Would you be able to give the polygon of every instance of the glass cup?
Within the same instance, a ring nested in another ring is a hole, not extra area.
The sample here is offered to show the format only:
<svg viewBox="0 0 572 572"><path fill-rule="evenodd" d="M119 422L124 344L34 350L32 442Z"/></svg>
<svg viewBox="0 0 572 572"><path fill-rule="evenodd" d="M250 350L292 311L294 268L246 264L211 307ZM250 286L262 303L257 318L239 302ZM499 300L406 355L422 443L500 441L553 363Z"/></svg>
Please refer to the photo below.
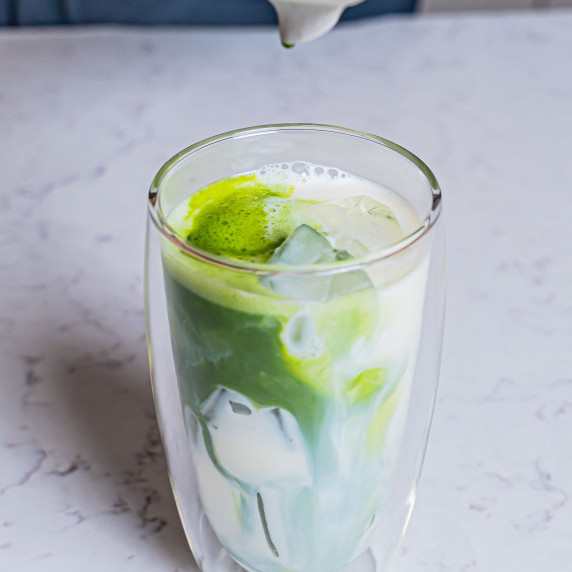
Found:
<svg viewBox="0 0 572 572"><path fill-rule="evenodd" d="M150 186L146 252L146 312L148 348L156 408L175 498L188 541L200 569L205 572L386 572L410 517L427 441L437 387L444 314L444 237L440 217L441 193L434 175L423 162L402 147L376 136L336 127L304 124L263 126L221 134L180 151L161 168ZM271 164L297 161L335 167L379 184L406 199L420 223L399 242L359 258L311 266L278 266L225 259L192 247L171 228L166 217L177 204L210 183ZM326 285L343 289L325 299L306 299L302 292ZM262 284L279 281L281 296ZM346 293L340 284L354 284Z"/></svg>

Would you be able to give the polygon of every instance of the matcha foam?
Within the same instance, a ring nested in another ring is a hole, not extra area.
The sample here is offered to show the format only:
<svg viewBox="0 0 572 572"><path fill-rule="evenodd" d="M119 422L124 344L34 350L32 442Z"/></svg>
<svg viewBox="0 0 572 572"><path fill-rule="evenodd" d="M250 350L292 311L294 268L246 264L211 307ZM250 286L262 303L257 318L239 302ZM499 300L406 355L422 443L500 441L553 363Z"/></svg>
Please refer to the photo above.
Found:
<svg viewBox="0 0 572 572"><path fill-rule="evenodd" d="M382 221L368 222L360 213L355 204L335 204L338 199L368 201L370 209L383 209L385 217L392 223L392 232L379 241L363 246L358 254L362 255L371 250L380 250L401 239L405 230L414 228L418 221L408 206L396 195L386 190L384 199L390 199L391 207L379 202L380 187L339 169L299 162L266 165L257 171L219 180L201 189L173 210L168 218L171 225L190 245L216 255L255 262L268 262L274 252L299 225L306 224L325 235L334 247L342 245L338 235L345 221L335 220L336 210L349 209L357 224L350 232L359 233L359 224L381 225ZM360 195L355 194L356 190L362 191Z"/></svg>
<svg viewBox="0 0 572 572"><path fill-rule="evenodd" d="M267 185L258 180L255 173L222 180L210 185L191 197L188 206L190 229L185 238L190 244L214 254L256 261L265 261L284 240L292 229L292 212L296 206L291 197L293 189L283 185Z"/></svg>

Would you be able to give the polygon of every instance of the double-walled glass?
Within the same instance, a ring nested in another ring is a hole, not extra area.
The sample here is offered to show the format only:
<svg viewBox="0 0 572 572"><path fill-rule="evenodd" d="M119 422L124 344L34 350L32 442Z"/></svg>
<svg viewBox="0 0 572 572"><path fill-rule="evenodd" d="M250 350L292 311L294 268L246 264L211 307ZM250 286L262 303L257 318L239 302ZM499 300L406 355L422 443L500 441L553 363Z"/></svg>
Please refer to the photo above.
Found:
<svg viewBox="0 0 572 572"><path fill-rule="evenodd" d="M440 218L441 194L433 174L420 160L401 147L376 136L335 127L315 125L277 125L234 131L197 143L168 160L156 176L150 189L146 263L146 303L148 343L155 401L175 497L186 534L199 567L205 572L386 572L406 526L412 508L426 444L436 392L442 336L444 301L444 241ZM295 161L331 166L378 183L406 200L420 223L398 243L360 258L313 266L275 266L224 259L193 248L169 226L168 215L176 205L211 182L269 165ZM293 291L335 280L360 285L326 300L305 299ZM282 280L281 294L260 286L269 280Z"/></svg>

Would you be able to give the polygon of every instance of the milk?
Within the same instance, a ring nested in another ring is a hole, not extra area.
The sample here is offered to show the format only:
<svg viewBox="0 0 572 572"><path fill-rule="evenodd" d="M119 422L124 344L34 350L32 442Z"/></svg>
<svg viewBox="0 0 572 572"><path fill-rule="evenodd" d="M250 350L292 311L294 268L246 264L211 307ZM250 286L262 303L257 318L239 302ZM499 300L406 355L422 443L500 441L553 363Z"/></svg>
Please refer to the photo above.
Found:
<svg viewBox="0 0 572 572"><path fill-rule="evenodd" d="M368 547L392 483L393 469L399 456L420 335L428 263L425 250L416 246L376 264L363 264L371 286L322 301L293 298L267 290L256 275L236 277L230 272L195 261L168 244L163 253L173 346L188 437L199 488L202 509L223 547L247 570L271 572L332 572L349 564ZM421 225L411 206L397 193L339 169L300 161L263 166L255 172L258 181L293 188L291 198L301 200L300 223L310 224L313 205L343 201L353 197L368 197L389 207L405 237ZM167 217L175 229L189 218L186 200ZM336 229L329 228L326 235L336 248Z"/></svg>

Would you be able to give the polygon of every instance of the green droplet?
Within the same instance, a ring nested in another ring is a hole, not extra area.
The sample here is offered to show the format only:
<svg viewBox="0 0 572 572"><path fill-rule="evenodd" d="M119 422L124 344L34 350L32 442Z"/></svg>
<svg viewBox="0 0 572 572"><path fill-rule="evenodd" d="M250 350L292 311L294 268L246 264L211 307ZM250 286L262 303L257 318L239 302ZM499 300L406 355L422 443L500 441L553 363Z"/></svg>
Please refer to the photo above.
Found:
<svg viewBox="0 0 572 572"><path fill-rule="evenodd" d="M373 393L377 392L383 386L387 379L387 371L383 368L376 368L367 370L351 381L347 387L347 395L350 401L354 403L363 402L367 401Z"/></svg>

